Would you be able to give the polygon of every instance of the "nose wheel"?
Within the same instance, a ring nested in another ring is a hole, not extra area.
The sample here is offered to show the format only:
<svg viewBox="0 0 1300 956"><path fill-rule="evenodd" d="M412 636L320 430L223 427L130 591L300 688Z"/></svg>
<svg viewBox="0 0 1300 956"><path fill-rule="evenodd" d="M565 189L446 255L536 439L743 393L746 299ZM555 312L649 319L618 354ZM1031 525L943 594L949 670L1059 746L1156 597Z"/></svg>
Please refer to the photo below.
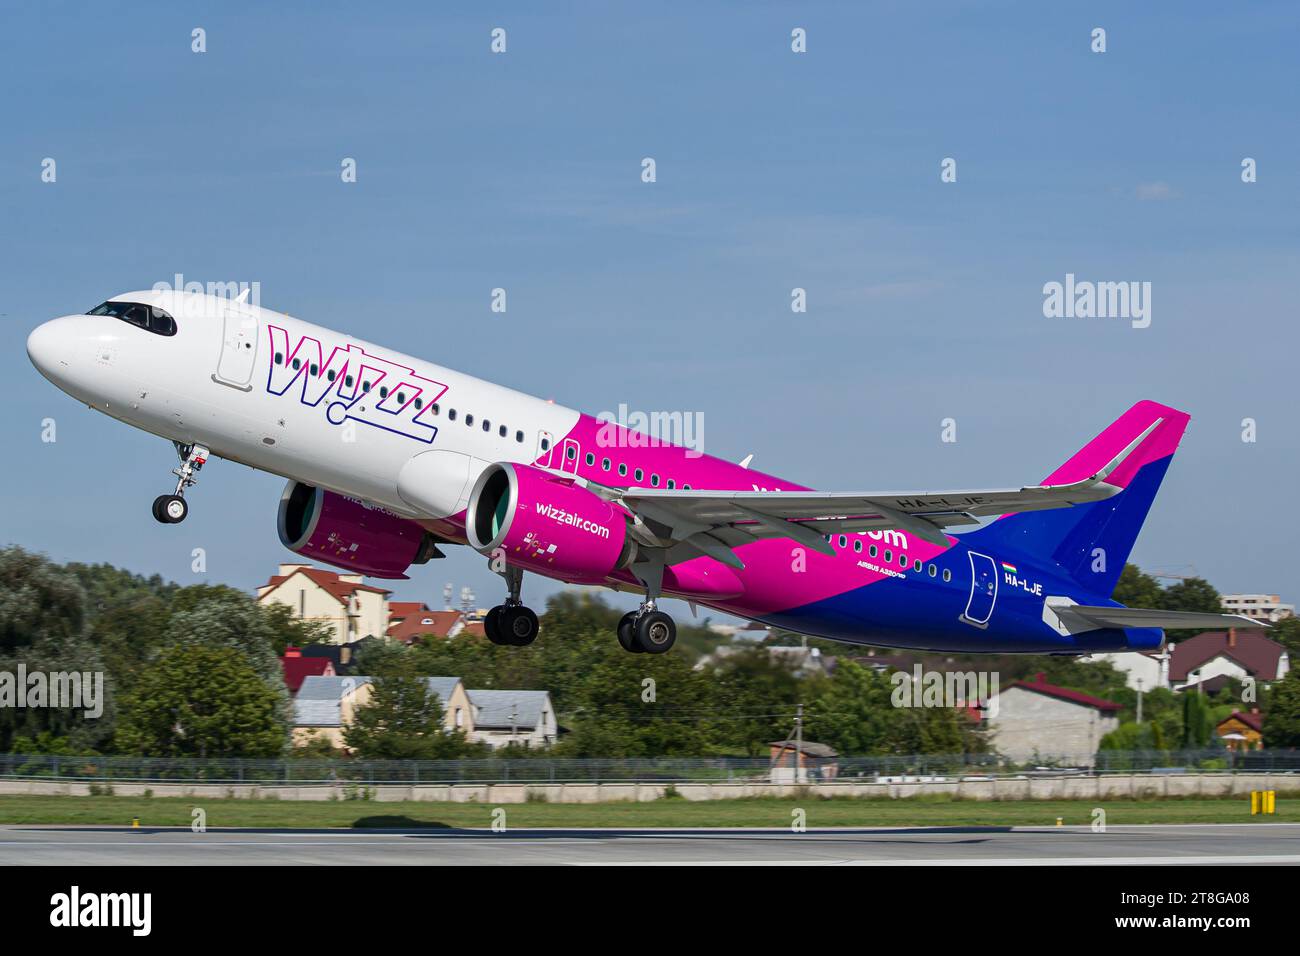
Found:
<svg viewBox="0 0 1300 956"><path fill-rule="evenodd" d="M178 495L162 495L155 499L152 508L153 515L160 523L178 523L184 520L188 513L188 505L184 498Z"/></svg>
<svg viewBox="0 0 1300 956"><path fill-rule="evenodd" d="M188 444L174 442L181 463L172 473L177 476L177 485L173 494L160 496L153 501L152 511L154 518L161 523L179 523L187 517L189 509L186 501L183 496L186 489L197 482L196 473L200 471L210 453L206 447L198 444Z"/></svg>

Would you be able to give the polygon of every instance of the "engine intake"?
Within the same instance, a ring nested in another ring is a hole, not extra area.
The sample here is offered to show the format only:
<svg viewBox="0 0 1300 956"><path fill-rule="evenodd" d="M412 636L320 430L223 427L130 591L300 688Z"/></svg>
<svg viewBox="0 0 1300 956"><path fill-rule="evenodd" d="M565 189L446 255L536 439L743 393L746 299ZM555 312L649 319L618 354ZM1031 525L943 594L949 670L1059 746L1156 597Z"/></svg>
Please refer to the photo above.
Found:
<svg viewBox="0 0 1300 956"><path fill-rule="evenodd" d="M390 579L406 579L405 571L413 564L422 564L434 557L442 557L434 536L418 524L370 503L291 480L282 494L278 516L278 535L285 547L297 554L361 574Z"/></svg>
<svg viewBox="0 0 1300 956"><path fill-rule="evenodd" d="M501 548L510 563L571 583L598 583L614 572L629 567L636 553L636 543L628 534L628 517L624 511L569 479L532 466L498 462L488 467L477 479L469 499L465 522L468 542L487 556Z"/></svg>

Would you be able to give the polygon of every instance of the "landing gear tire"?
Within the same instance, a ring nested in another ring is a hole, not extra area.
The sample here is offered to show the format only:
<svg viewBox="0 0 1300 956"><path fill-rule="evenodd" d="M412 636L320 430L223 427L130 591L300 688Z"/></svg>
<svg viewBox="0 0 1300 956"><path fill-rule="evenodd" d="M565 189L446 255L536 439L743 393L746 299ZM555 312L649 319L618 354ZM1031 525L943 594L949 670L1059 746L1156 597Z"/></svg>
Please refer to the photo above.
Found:
<svg viewBox="0 0 1300 956"><path fill-rule="evenodd" d="M490 642L495 645L502 646L507 644L501 633L501 612L505 610L503 606L496 606L489 610L484 619L484 632Z"/></svg>
<svg viewBox="0 0 1300 956"><path fill-rule="evenodd" d="M622 617L617 626L617 638L620 645L625 651L636 653L643 653L642 649L637 643L634 631L636 612L629 612Z"/></svg>
<svg viewBox="0 0 1300 956"><path fill-rule="evenodd" d="M646 653L658 654L668 652L675 642L676 636L675 622L668 614L656 610L643 613L638 616L633 625L635 641L640 650Z"/></svg>
<svg viewBox="0 0 1300 956"><path fill-rule="evenodd" d="M152 508L155 519L162 523L178 523L184 520L188 514L188 506L184 498L178 495L162 495L155 499Z"/></svg>
<svg viewBox="0 0 1300 956"><path fill-rule="evenodd" d="M537 615L530 609L521 605L501 606L499 621L500 632L503 642L515 646L528 646L534 642L539 632L539 621Z"/></svg>

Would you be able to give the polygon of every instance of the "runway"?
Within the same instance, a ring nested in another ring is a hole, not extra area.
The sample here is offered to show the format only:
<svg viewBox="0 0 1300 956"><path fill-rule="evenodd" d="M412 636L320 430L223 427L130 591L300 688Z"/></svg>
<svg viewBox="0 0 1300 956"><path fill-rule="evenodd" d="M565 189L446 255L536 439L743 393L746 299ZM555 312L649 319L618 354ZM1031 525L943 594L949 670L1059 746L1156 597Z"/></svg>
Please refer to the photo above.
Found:
<svg viewBox="0 0 1300 956"><path fill-rule="evenodd" d="M794 832L774 829L575 829L490 831L455 829L391 830L299 830L215 829L196 834L187 829L66 826L0 826L0 866L27 865L91 866L96 865L719 865L1162 865L1300 864L1300 824L1197 825L1111 826L1102 834L1085 827L1033 828L985 827L863 828Z"/></svg>

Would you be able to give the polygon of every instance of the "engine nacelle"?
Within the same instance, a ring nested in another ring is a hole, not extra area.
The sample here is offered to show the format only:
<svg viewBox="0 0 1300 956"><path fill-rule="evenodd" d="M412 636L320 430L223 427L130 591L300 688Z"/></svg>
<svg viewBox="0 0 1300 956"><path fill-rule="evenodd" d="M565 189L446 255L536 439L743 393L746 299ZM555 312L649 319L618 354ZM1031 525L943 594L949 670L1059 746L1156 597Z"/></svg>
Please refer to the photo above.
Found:
<svg viewBox="0 0 1300 956"><path fill-rule="evenodd" d="M281 542L294 553L361 574L390 579L404 579L407 568L439 555L434 536L415 522L398 516L378 506L322 489L291 480L283 492L279 507L278 531Z"/></svg>
<svg viewBox="0 0 1300 956"><path fill-rule="evenodd" d="M471 492L465 519L467 538L473 547L488 556L500 548L509 563L571 583L600 583L611 573L630 566L637 544L628 534L628 516L621 509L568 479L532 466L510 463L492 464L480 475Z"/></svg>

